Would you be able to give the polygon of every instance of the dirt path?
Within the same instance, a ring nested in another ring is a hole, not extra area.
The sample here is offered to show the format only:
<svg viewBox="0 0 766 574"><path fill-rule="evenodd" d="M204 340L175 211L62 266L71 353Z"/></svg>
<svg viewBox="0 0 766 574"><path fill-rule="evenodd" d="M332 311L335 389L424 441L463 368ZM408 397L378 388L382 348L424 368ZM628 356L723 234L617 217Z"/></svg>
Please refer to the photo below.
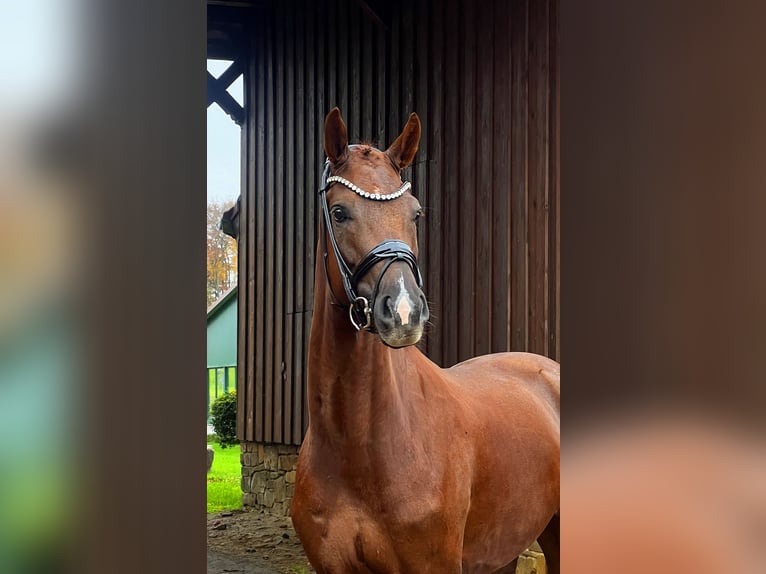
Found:
<svg viewBox="0 0 766 574"><path fill-rule="evenodd" d="M315 572L308 562L289 518L248 511L232 511L232 512L208 514L207 528L208 536L208 547L207 574L226 574L231 573L254 574L309 574ZM520 556L517 574L546 574L545 563L539 547L535 542L532 550L528 550Z"/></svg>
<svg viewBox="0 0 766 574"><path fill-rule="evenodd" d="M214 513L208 514L207 530L208 534L208 565L207 574L222 574L232 572L240 572L250 574L307 574L313 572L306 558L289 518L247 511L235 511L226 513Z"/></svg>
<svg viewBox="0 0 766 574"><path fill-rule="evenodd" d="M209 550L207 558L207 574L245 573L248 574L278 574L278 571L271 568L263 568L258 560L252 558L236 556L230 556Z"/></svg>

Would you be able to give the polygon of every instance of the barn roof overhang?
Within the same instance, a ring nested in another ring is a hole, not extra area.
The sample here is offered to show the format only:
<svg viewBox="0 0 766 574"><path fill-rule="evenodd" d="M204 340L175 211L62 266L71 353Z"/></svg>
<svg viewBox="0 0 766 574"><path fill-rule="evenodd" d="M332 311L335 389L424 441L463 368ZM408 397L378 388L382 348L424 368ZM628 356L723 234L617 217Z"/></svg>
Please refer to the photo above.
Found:
<svg viewBox="0 0 766 574"><path fill-rule="evenodd" d="M242 54L246 44L246 22L253 9L270 3L270 0L208 0L207 5L208 27L207 58L212 59L221 59L236 60ZM391 14L388 3L382 0L355 0L369 17L373 21L387 29L390 27Z"/></svg>
<svg viewBox="0 0 766 574"><path fill-rule="evenodd" d="M242 74L246 65L248 23L253 8L258 3L228 0L209 0L207 4L207 59L228 60L232 62L228 69L217 79L207 72L207 105L218 104L239 126L243 126L245 113L243 108L226 89Z"/></svg>
<svg viewBox="0 0 766 574"><path fill-rule="evenodd" d="M247 1L230 1L208 0L207 7L207 59L238 60L246 53L247 41L247 23L253 8L258 3Z"/></svg>

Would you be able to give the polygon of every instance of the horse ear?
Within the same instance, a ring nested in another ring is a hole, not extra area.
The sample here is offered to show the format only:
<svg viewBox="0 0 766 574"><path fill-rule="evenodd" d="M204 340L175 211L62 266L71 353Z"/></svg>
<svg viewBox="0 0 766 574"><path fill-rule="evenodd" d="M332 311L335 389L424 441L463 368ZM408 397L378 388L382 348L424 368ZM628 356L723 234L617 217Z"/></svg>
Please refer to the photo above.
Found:
<svg viewBox="0 0 766 574"><path fill-rule="evenodd" d="M403 169L411 163L417 151L421 134L421 125L417 114L413 112L410 115L407 123L399 136L385 152L399 168Z"/></svg>
<svg viewBox="0 0 766 574"><path fill-rule="evenodd" d="M325 154L333 165L344 158L348 152L348 143L347 130L340 113L339 107L334 107L326 117L324 135L324 146Z"/></svg>

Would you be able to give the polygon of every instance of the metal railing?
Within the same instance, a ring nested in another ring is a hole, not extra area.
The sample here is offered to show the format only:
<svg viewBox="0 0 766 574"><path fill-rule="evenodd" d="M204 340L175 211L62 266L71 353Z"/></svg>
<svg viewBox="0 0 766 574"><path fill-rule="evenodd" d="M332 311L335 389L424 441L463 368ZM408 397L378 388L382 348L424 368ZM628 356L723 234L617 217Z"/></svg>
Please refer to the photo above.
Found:
<svg viewBox="0 0 766 574"><path fill-rule="evenodd" d="M208 368L207 391L207 423L210 424L211 406L214 400L223 394L236 389L237 378L235 366Z"/></svg>

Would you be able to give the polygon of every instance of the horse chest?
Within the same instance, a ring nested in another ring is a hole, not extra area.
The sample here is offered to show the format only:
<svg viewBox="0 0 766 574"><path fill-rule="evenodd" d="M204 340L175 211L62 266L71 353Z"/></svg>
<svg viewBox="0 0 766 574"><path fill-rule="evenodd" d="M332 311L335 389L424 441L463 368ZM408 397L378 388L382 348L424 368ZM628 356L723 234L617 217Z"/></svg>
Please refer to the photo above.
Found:
<svg viewBox="0 0 766 574"><path fill-rule="evenodd" d="M315 558L314 563L321 565L325 572L357 572L381 574L423 574L428 572L449 573L460 561L460 538L456 536L447 536L442 521L438 520L416 523L378 516L367 510L359 501L331 512L319 524L320 539L311 548L307 547L307 553Z"/></svg>
<svg viewBox="0 0 766 574"><path fill-rule="evenodd" d="M322 487L315 490L308 506L311 511L299 511L293 519L312 563L322 564L325 572L423 573L428 572L450 572L452 566L459 563L464 517L446 507L438 489L414 490L403 480L396 486L386 488L373 481L358 480L346 482L338 478L326 476L322 482L315 476L316 485Z"/></svg>

